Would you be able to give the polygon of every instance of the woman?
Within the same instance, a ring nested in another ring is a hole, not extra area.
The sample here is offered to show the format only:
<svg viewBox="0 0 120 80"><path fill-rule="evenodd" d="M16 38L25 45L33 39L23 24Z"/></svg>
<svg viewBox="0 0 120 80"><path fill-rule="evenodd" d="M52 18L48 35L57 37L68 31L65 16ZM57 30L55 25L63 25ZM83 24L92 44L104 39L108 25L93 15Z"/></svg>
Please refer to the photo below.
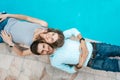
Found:
<svg viewBox="0 0 120 80"><path fill-rule="evenodd" d="M63 44L64 36L62 32L58 30L53 29L49 29L47 28L48 26L47 22L46 22L42 20L38 20L38 19L27 16L14 14L1 14L0 17L0 30L4 30L2 31L1 32L1 36L4 40L6 42L10 45L8 46L16 47L13 45L15 45L14 43L22 44L21 46L25 48L28 48L29 51L28 52L30 53L29 47L33 41L38 40L36 39L40 39L49 44L54 44L56 48L57 47L61 47ZM8 37L14 41L12 42L7 40ZM21 20L25 20L30 22L20 21ZM19 55L23 55L23 53L19 53ZM1 38L0 42L3 42ZM62 45L58 45L58 43L60 44ZM15 50L16 52L17 47ZM19 20L17 19L21 19Z"/></svg>

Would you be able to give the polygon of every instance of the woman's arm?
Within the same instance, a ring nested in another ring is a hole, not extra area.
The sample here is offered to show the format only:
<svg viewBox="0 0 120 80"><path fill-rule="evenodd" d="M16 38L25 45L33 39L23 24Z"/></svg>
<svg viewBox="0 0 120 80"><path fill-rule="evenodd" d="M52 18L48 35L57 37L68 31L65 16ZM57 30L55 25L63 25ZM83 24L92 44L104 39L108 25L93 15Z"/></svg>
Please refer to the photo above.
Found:
<svg viewBox="0 0 120 80"><path fill-rule="evenodd" d="M14 43L12 41L12 36L9 34L5 32L7 31L2 31L1 34L1 36L4 42L8 44L11 48L12 46L12 50L16 52L18 55L23 56L27 55L32 54L32 53L29 48L22 48Z"/></svg>
<svg viewBox="0 0 120 80"><path fill-rule="evenodd" d="M30 22L39 24L45 27L48 27L48 23L46 21L40 20L39 19L28 16L24 15L16 14L1 14L0 17L1 18L3 19L1 21L7 18L8 17L19 19L29 21Z"/></svg>
<svg viewBox="0 0 120 80"><path fill-rule="evenodd" d="M14 45L12 48L13 51L17 53L17 55L22 56L24 56L32 54L32 53L29 48L25 49L22 48L15 44Z"/></svg>

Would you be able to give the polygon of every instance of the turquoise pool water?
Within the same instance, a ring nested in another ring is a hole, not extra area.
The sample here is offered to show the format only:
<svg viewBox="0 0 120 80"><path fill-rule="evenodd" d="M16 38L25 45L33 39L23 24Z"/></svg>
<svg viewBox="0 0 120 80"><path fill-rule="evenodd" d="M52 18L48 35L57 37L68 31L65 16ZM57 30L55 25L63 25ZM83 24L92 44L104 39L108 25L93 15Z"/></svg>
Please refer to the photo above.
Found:
<svg viewBox="0 0 120 80"><path fill-rule="evenodd" d="M47 21L48 22L50 27L57 28L63 30L65 30L74 27L78 28L81 32L83 36L89 38L109 43L114 44L120 45L120 6L120 0L1 0L0 3L0 11L7 11L8 13L23 14L39 18Z"/></svg>

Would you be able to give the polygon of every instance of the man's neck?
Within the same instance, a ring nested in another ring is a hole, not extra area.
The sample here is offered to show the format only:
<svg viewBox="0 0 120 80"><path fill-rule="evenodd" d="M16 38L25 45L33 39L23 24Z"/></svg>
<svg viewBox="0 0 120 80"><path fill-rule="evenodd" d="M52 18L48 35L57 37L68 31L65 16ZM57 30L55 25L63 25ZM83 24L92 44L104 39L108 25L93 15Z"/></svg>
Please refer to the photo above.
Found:
<svg viewBox="0 0 120 80"><path fill-rule="evenodd" d="M53 52L48 55L50 55L54 54L54 53L56 49L53 49Z"/></svg>

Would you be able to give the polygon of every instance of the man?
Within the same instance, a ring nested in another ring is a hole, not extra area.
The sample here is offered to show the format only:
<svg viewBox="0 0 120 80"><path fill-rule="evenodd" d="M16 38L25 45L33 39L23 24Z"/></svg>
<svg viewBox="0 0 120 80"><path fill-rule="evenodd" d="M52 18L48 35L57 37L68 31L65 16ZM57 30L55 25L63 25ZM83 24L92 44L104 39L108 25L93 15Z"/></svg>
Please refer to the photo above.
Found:
<svg viewBox="0 0 120 80"><path fill-rule="evenodd" d="M68 30L64 32L64 36L66 37L64 45L60 48L54 49L53 50L52 45L48 45L48 44L41 41L40 40L38 41L33 42L33 44L31 46L31 50L34 54L41 55L50 55L50 61L52 65L53 66L61 70L65 71L69 73L75 73L76 71L84 66L85 67L87 66L92 68L95 69L109 71L120 72L120 60L118 59L112 59L108 57L111 57L120 56L120 46L116 46L103 43L94 43L86 42L82 37L77 29L73 28L73 29ZM75 41L70 39L70 36L73 35L76 37L78 37L79 41Z"/></svg>

